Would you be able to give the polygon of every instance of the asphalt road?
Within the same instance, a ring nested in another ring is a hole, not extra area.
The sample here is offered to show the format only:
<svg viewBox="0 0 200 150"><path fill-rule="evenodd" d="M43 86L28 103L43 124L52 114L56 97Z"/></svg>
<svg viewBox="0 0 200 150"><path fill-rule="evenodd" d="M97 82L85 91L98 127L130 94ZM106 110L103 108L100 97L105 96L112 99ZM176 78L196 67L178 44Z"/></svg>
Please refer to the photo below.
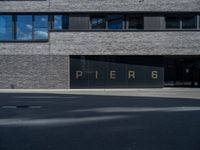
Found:
<svg viewBox="0 0 200 150"><path fill-rule="evenodd" d="M62 94L50 94L34 93L30 94L26 93L0 93L0 150L200 150L200 99L184 98L149 97L121 96L117 96Z"/></svg>

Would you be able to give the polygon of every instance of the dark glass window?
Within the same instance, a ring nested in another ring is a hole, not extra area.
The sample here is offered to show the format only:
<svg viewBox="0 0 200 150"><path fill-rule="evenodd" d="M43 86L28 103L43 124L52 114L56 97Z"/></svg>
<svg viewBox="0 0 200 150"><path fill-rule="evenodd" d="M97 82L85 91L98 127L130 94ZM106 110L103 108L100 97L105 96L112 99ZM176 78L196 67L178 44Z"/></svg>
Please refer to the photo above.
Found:
<svg viewBox="0 0 200 150"><path fill-rule="evenodd" d="M32 39L33 35L32 37L33 33L32 31L33 29L33 20L31 15L18 15L17 17L16 24L17 30L16 28L17 34L16 36L17 40L32 40L33 38Z"/></svg>
<svg viewBox="0 0 200 150"><path fill-rule="evenodd" d="M123 16L121 15L110 15L107 17L108 25L108 29L122 29L123 27Z"/></svg>
<svg viewBox="0 0 200 150"><path fill-rule="evenodd" d="M42 16L35 16L34 21L34 39L39 40L41 39L42 40L48 39L48 16L44 15L40 15Z"/></svg>
<svg viewBox="0 0 200 150"><path fill-rule="evenodd" d="M197 20L195 15L193 16L183 16L182 19L182 28L185 29L196 29L197 27L197 21L195 20Z"/></svg>
<svg viewBox="0 0 200 150"><path fill-rule="evenodd" d="M91 25L92 29L105 29L106 27L106 21L105 16L98 16L96 17L92 17L91 20Z"/></svg>
<svg viewBox="0 0 200 150"><path fill-rule="evenodd" d="M56 30L68 29L69 27L69 16L63 15L54 15L53 24L53 29Z"/></svg>
<svg viewBox="0 0 200 150"><path fill-rule="evenodd" d="M144 23L143 18L142 16L131 16L129 17L128 18L129 24L128 28L131 29L143 29L144 24L143 26Z"/></svg>
<svg viewBox="0 0 200 150"><path fill-rule="evenodd" d="M12 26L13 28L13 23L12 19L13 20L11 15L0 15L0 40L12 40L13 38L13 29Z"/></svg>
<svg viewBox="0 0 200 150"><path fill-rule="evenodd" d="M167 16L166 19L166 28L171 29L179 29L180 27L180 17L176 16Z"/></svg>

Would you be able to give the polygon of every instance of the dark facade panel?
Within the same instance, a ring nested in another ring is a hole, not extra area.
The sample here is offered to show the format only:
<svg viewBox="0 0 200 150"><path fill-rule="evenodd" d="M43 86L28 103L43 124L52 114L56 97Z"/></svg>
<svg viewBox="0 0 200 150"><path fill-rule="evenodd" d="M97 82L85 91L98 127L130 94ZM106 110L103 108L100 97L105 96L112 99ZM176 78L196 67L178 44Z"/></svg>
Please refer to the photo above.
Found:
<svg viewBox="0 0 200 150"><path fill-rule="evenodd" d="M74 30L78 29L80 30L89 29L89 22L90 18L89 15L73 14L75 15L70 15L69 20L69 29Z"/></svg>
<svg viewBox="0 0 200 150"><path fill-rule="evenodd" d="M165 59L165 86L180 87L200 87L200 55L195 55L197 56L166 56Z"/></svg>
<svg viewBox="0 0 200 150"><path fill-rule="evenodd" d="M70 56L70 82L71 88L145 88L149 87L153 88L158 87L163 87L164 83L164 74L163 61L163 57L159 56Z"/></svg>
<svg viewBox="0 0 200 150"><path fill-rule="evenodd" d="M144 30L164 30L165 28L165 20L164 16L144 16Z"/></svg>

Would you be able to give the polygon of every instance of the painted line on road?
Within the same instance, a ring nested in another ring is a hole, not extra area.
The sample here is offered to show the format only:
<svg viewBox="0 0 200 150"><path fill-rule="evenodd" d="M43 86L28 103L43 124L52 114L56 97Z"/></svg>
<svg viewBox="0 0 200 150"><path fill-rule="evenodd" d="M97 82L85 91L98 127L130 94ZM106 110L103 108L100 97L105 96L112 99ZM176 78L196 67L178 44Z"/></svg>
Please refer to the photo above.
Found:
<svg viewBox="0 0 200 150"><path fill-rule="evenodd" d="M6 109L16 109L18 107L16 106L1 106L1 108Z"/></svg>
<svg viewBox="0 0 200 150"><path fill-rule="evenodd" d="M6 106L1 106L2 109L39 109L43 107L41 106L37 106L23 105L15 105L17 106L11 105L4 105Z"/></svg>
<svg viewBox="0 0 200 150"><path fill-rule="evenodd" d="M19 99L72 99L81 98L77 96L67 96L69 97L65 96L64 97L60 96L14 96L14 98Z"/></svg>

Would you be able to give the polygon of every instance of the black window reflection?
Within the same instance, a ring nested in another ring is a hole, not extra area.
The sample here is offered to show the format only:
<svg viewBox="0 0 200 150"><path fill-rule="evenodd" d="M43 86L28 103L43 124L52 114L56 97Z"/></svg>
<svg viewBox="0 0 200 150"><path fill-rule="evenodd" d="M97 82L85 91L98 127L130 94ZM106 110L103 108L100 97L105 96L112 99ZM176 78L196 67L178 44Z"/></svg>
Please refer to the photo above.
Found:
<svg viewBox="0 0 200 150"><path fill-rule="evenodd" d="M196 29L197 28L197 24L196 17L195 15L193 16L183 16L182 19L182 28L185 29Z"/></svg>
<svg viewBox="0 0 200 150"><path fill-rule="evenodd" d="M123 27L123 16L121 15L110 15L107 17L108 25L108 29L122 29Z"/></svg>
<svg viewBox="0 0 200 150"><path fill-rule="evenodd" d="M33 20L31 15L19 15L18 17L17 15L17 20L16 24L17 28L17 34L16 36L17 40L30 40L34 39L32 37L33 31L32 33L33 28L32 24L33 24L32 22Z"/></svg>
<svg viewBox="0 0 200 150"><path fill-rule="evenodd" d="M63 15L54 15L53 20L53 29L56 30L68 29L69 27L69 16Z"/></svg>
<svg viewBox="0 0 200 150"><path fill-rule="evenodd" d="M38 40L42 39L40 40L44 40L48 39L48 16L44 15L40 15L42 16L35 16L34 21L34 39Z"/></svg>
<svg viewBox="0 0 200 150"><path fill-rule="evenodd" d="M12 40L13 38L13 27L12 29L13 25L13 21L12 21L13 19L11 15L0 15L0 40Z"/></svg>
<svg viewBox="0 0 200 150"><path fill-rule="evenodd" d="M166 28L171 29L179 29L180 27L180 17L178 16L167 16L166 19Z"/></svg>
<svg viewBox="0 0 200 150"><path fill-rule="evenodd" d="M96 17L92 17L91 20L91 25L92 29L106 29L106 21L105 16L94 16Z"/></svg>
<svg viewBox="0 0 200 150"><path fill-rule="evenodd" d="M144 27L143 28L144 25L143 16L129 16L128 19L129 23L128 28L131 29L143 29Z"/></svg>

